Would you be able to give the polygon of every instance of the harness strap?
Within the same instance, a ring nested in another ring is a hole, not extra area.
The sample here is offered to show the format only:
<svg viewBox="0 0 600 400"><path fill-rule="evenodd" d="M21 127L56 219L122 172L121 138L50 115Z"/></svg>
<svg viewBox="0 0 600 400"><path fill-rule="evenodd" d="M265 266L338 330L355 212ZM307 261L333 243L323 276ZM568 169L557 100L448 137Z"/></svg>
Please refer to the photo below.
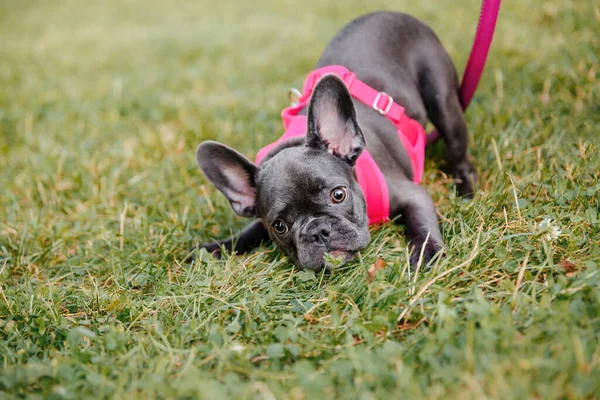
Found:
<svg viewBox="0 0 600 400"><path fill-rule="evenodd" d="M392 97L385 93L378 91L356 78L356 75L341 65L332 65L323 67L311 72L306 79L303 89L297 102L283 110L281 114L284 123L285 133L277 141L266 146L257 152L256 163L259 164L275 146L284 141L306 135L307 117L298 113L308 105L312 93L319 79L325 74L335 74L344 81L352 97L369 106L374 110L387 118L397 130L398 136L410 159L413 175L413 182L420 183L422 177L424 165L426 134L422 126L416 121L405 115L405 109L393 101ZM357 160L355 167L358 182L364 193L370 225L388 221L390 209L388 188L383 174L369 152L365 149Z"/></svg>
<svg viewBox="0 0 600 400"><path fill-rule="evenodd" d="M420 183L422 178L424 163L424 151L426 139L426 135L421 125L406 115L403 107L394 102L393 98L384 92L380 92L355 77L357 75L341 65L329 65L313 71L306 78L301 95L296 103L284 109L281 114L284 123L285 133L278 141L263 148L257 153L256 162L260 162L276 144L294 137L301 136L306 133L306 119L297 114L307 106L315 86L319 79L326 74L335 74L344 81L352 97L373 108L374 111L386 117L398 131L398 135L411 161L414 183Z"/></svg>

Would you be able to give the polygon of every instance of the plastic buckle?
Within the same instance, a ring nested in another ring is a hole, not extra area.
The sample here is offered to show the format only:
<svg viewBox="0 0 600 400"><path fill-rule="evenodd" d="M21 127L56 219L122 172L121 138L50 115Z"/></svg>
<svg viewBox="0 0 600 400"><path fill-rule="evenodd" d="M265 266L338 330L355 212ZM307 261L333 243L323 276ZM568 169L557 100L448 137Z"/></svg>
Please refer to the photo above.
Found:
<svg viewBox="0 0 600 400"><path fill-rule="evenodd" d="M388 114L393 104L393 98L384 92L379 92L376 97L373 103L372 108L379 113L384 116ZM380 108L379 106L379 102L383 96L386 96L388 100L387 104L384 108Z"/></svg>
<svg viewBox="0 0 600 400"><path fill-rule="evenodd" d="M302 97L302 94L298 89L294 88L289 88L288 91L288 95L289 101L291 106L296 106L299 104Z"/></svg>

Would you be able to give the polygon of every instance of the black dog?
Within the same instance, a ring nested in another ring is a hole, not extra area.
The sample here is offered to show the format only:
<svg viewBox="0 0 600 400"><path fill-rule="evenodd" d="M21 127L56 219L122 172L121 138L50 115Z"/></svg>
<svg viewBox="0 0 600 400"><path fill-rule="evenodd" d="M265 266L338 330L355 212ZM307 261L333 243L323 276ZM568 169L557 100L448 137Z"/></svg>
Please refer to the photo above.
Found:
<svg viewBox="0 0 600 400"><path fill-rule="evenodd" d="M362 102L353 100L342 80L331 74L322 78L314 89L307 110L308 122L306 138L289 140L278 146L257 166L235 150L215 142L204 142L197 148L197 160L206 177L226 196L235 212L241 216L258 218L232 239L199 246L213 252L235 248L238 252L247 252L269 237L277 243L297 266L317 270L331 265L324 256L328 253L347 261L368 245L370 238L364 197L353 170L355 162L365 147L378 165L387 183L391 218L398 216L406 226L407 237L413 247L411 262L416 263L421 253L426 264L444 247L433 202L424 187L412 182L413 174L410 161L394 127L387 119ZM342 65L356 74L358 79L379 91L384 92L405 108L406 115L424 125L428 117L445 140L448 162L457 181L457 191L464 196L472 195L477 175L467 155L467 129L459 96L459 83L453 63L432 30L414 17L402 13L382 12L362 16L345 26L328 45L316 67Z"/></svg>

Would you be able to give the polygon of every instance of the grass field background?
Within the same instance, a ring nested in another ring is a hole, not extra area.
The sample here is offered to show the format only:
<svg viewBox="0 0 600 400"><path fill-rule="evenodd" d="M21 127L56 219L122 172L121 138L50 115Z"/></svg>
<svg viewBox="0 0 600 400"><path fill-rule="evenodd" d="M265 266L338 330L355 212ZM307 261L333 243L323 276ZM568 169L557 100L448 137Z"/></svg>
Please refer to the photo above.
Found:
<svg viewBox="0 0 600 400"><path fill-rule="evenodd" d="M485 74L467 115L474 162L480 172L480 189L472 202L465 202L453 196L451 179L442 172L442 144L429 149L424 182L437 204L449 255L427 272L409 270L402 227L374 227L372 244L355 262L327 275L295 271L281 253L269 245L249 255L212 260L205 253L191 266L181 262L192 242L224 237L247 222L234 216L223 197L202 178L193 151L202 140L221 140L253 158L257 149L281 135L280 110L287 105L287 87L299 86L329 40L344 23L365 12L387 9L407 11L432 25L462 74L478 17L479 1L349 1L339 2L274 0L243 1L3 1L0 6L0 398L245 398L249 399L494 398L598 398L600 387L600 139L600 6L598 1L505 1ZM380 257L386 266L371 279L367 271Z"/></svg>

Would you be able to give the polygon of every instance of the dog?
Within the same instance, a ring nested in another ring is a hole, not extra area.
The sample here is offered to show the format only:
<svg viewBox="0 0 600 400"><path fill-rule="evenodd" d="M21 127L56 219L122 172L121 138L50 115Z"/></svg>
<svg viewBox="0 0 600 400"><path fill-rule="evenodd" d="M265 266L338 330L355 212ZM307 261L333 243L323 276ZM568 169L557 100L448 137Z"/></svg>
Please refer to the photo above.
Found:
<svg viewBox="0 0 600 400"><path fill-rule="evenodd" d="M350 261L370 243L368 201L357 168L357 162L367 158L373 161L383 189L372 197L374 202L382 201L387 214L383 220L392 220L405 224L407 240L411 247L410 262L414 265L421 259L426 265L445 249L433 201L423 186L419 185L424 147L424 125L429 118L444 140L448 165L456 181L458 195L472 197L478 176L468 156L468 133L460 98L458 77L451 59L434 33L426 24L407 14L395 12L379 12L362 16L347 24L330 42L317 63L316 70L338 69L344 73L324 73L317 81L304 86L311 93L304 104L296 105L294 118L299 119L303 134L276 142L263 155L258 165L228 146L212 141L201 142L196 152L198 164L208 180L227 198L232 208L238 215L256 219L234 237L197 246L219 256L222 250L246 253L270 238L279 246L296 266L317 271ZM415 156L401 131L413 129L418 123L416 138L422 142ZM370 97L368 101L359 101L351 92L358 81ZM363 177L366 185L377 186L377 178ZM396 125L396 116L405 125Z"/></svg>

